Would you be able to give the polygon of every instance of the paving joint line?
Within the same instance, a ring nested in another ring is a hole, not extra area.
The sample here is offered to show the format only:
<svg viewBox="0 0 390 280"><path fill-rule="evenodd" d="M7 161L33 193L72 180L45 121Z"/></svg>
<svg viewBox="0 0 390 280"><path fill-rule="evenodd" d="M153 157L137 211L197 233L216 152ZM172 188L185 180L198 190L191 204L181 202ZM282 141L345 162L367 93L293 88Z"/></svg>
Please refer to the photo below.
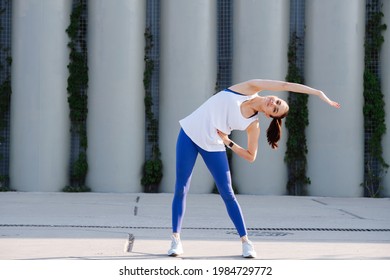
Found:
<svg viewBox="0 0 390 280"><path fill-rule="evenodd" d="M171 227L161 226L162 227L154 226L116 226L88 225L65 225L31 224L0 224L0 227L14 227L37 228L90 228L113 229L152 229L156 230L161 229L171 229ZM326 228L312 228L302 227L296 228L274 227L251 227L246 229L249 231L325 231L354 232L390 232L390 228ZM188 230L235 230L235 228L227 227L183 227L183 229Z"/></svg>

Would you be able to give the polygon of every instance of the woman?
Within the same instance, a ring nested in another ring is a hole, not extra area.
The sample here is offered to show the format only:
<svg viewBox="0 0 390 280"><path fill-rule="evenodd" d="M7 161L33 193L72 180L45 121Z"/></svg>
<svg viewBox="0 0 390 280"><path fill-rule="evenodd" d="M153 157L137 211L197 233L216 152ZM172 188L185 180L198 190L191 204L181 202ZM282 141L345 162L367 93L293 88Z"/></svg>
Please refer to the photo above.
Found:
<svg viewBox="0 0 390 280"><path fill-rule="evenodd" d="M186 205L186 196L190 187L192 171L198 154L200 154L205 162L215 181L219 192L226 206L229 216L237 230L242 242L242 256L246 258L256 258L256 253L252 243L248 240L246 228L241 209L235 197L232 187L230 172L225 146L229 148L239 156L251 162L256 159L260 132L258 117L260 112L267 118L273 118L267 130L267 141L274 150L278 147L278 142L281 136L282 119L287 115L289 108L285 101L275 96L261 96L257 94L263 90L278 91L288 91L316 95L333 107L340 108L339 104L329 99L322 91L303 85L281 81L254 79L232 86L214 95L190 115L180 121L181 129L178 137L176 149L176 177L175 192L172 204L172 240L171 247L168 252L168 256L177 256L183 253L183 249L180 237L181 228ZM247 148L242 147L230 140L229 136L232 130L246 130L248 140Z"/></svg>

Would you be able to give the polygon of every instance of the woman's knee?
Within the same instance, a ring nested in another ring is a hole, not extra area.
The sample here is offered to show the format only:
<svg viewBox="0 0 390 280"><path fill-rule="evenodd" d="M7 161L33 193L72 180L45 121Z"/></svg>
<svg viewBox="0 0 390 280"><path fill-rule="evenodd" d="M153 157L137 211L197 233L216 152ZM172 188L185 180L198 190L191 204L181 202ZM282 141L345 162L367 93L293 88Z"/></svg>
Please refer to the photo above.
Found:
<svg viewBox="0 0 390 280"><path fill-rule="evenodd" d="M177 197L185 197L187 194L189 190L189 185L187 184L176 184L175 189L175 191L174 196Z"/></svg>
<svg viewBox="0 0 390 280"><path fill-rule="evenodd" d="M233 191L225 191L227 192L222 191L222 193L220 190L220 195L225 202L236 201L236 199L235 195Z"/></svg>

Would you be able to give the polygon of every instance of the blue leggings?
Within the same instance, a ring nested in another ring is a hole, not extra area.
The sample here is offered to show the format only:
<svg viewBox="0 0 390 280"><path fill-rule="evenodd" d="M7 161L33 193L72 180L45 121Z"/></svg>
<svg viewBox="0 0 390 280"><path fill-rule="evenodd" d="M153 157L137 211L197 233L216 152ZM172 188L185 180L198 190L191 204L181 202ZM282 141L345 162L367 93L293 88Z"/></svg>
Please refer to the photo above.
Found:
<svg viewBox="0 0 390 280"><path fill-rule="evenodd" d="M219 192L226 206L228 213L240 236L241 237L247 235L246 228L241 209L235 196L232 188L231 177L227 156L225 151L221 152L209 152L204 150L195 144L185 133L182 128L178 137L176 149L176 179L175 192L172 204L172 226L173 232L180 233L186 206L186 196L189 190L191 181L192 173L198 153L200 153L215 181Z"/></svg>

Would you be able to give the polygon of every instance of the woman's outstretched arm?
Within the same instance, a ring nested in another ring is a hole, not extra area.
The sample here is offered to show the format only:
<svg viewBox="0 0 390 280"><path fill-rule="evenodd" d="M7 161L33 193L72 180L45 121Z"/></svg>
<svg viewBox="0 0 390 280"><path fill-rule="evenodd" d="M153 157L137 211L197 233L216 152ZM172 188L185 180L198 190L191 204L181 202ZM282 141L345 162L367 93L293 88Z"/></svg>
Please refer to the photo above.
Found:
<svg viewBox="0 0 390 280"><path fill-rule="evenodd" d="M327 97L323 91L312 88L308 86L296 83L284 82L286 81L270 80L254 79L241 83L237 84L229 88L248 95L254 94L263 90L278 91L288 91L300 93L316 95L317 96L330 105L336 108L340 108L340 104L337 102L331 100Z"/></svg>

